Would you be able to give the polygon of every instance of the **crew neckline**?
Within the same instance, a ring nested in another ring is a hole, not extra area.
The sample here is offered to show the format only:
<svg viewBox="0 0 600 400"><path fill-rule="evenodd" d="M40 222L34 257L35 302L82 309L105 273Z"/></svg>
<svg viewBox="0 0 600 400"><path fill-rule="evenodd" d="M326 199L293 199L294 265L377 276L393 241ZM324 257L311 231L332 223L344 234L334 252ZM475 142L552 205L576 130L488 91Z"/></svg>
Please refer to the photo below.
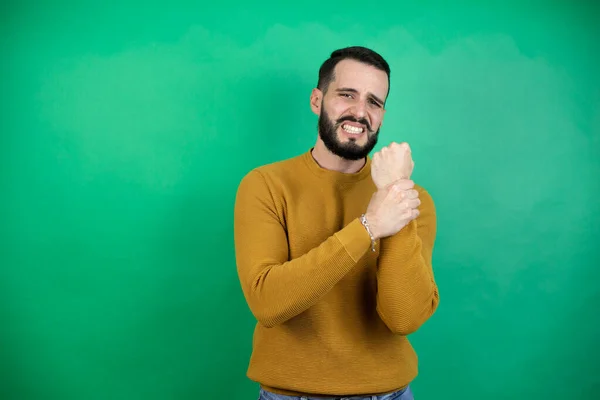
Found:
<svg viewBox="0 0 600 400"><path fill-rule="evenodd" d="M326 169L319 165L312 155L313 147L304 153L303 158L310 171L320 179L326 179L337 182L345 183L358 182L370 176L371 166L371 158L367 155L365 163L361 169L354 173L350 173Z"/></svg>

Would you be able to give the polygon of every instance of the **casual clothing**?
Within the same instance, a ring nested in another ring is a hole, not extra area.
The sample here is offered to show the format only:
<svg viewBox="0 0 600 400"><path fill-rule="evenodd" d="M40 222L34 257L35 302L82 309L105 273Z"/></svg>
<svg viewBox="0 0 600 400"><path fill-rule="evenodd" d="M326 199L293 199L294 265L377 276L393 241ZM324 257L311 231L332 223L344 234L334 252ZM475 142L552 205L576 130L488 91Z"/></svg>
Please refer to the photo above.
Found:
<svg viewBox="0 0 600 400"><path fill-rule="evenodd" d="M433 200L426 190L415 184L420 196L420 216L395 235L378 241L375 252L371 252L371 239L358 217L364 213L376 188L371 178L371 158L358 173L342 173L321 168L309 151L296 157L256 168L243 177L238 189L235 205L234 226L236 261L241 286L248 305L258 322L255 328L248 378L260 383L264 390L277 394L300 397L376 395L390 393L406 387L417 376L417 356L406 336L418 329L436 310L439 298L431 263L436 230L436 215Z"/></svg>

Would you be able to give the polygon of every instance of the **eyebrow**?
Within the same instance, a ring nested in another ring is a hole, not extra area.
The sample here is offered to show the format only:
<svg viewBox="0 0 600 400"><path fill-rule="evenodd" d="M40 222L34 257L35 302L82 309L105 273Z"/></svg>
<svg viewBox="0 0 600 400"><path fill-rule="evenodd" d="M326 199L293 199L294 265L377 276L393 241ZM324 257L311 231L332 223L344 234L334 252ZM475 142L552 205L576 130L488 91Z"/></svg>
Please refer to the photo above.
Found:
<svg viewBox="0 0 600 400"><path fill-rule="evenodd" d="M346 92L357 93L359 92L355 89L351 88L340 88L335 90L337 91L335 92ZM371 93L369 93L367 94L371 97L381 105L385 104L384 103L382 100L375 95Z"/></svg>

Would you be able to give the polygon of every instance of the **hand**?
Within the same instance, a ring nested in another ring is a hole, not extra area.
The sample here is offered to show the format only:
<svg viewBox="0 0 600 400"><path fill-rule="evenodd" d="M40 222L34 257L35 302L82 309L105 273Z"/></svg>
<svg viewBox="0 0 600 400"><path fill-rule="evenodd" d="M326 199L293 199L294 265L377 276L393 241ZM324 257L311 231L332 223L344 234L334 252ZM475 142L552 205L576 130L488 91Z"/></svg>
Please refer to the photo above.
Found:
<svg viewBox="0 0 600 400"><path fill-rule="evenodd" d="M383 148L378 152L373 155L371 170L372 179L378 189L382 189L401 179L410 179L412 173L414 168L414 163L412 159L410 146L405 142L399 144L393 142L388 146Z"/></svg>
<svg viewBox="0 0 600 400"><path fill-rule="evenodd" d="M382 238L394 235L398 232L411 221L419 216L419 211L417 208L421 203L418 197L418 191L414 189L414 182L410 180L400 180L390 187L379 190L374 194L369 204L365 215L372 234L376 240Z"/></svg>

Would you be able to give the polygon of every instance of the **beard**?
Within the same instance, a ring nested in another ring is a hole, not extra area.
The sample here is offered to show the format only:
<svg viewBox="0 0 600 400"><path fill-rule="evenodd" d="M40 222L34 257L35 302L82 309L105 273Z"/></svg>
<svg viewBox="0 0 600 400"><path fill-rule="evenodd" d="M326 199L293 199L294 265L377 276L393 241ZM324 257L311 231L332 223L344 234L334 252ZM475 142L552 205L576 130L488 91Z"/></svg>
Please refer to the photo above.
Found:
<svg viewBox="0 0 600 400"><path fill-rule="evenodd" d="M354 161L365 158L373 149L376 145L378 140L379 129L375 132L372 131L370 125L366 119L357 119L351 116L342 117L334 123L329 117L323 106L318 120L318 132L320 137L329 151L338 156L344 159ZM357 144L355 139L351 139L347 142L343 143L338 139L337 130L346 120L363 124L367 130L367 142L363 145Z"/></svg>

